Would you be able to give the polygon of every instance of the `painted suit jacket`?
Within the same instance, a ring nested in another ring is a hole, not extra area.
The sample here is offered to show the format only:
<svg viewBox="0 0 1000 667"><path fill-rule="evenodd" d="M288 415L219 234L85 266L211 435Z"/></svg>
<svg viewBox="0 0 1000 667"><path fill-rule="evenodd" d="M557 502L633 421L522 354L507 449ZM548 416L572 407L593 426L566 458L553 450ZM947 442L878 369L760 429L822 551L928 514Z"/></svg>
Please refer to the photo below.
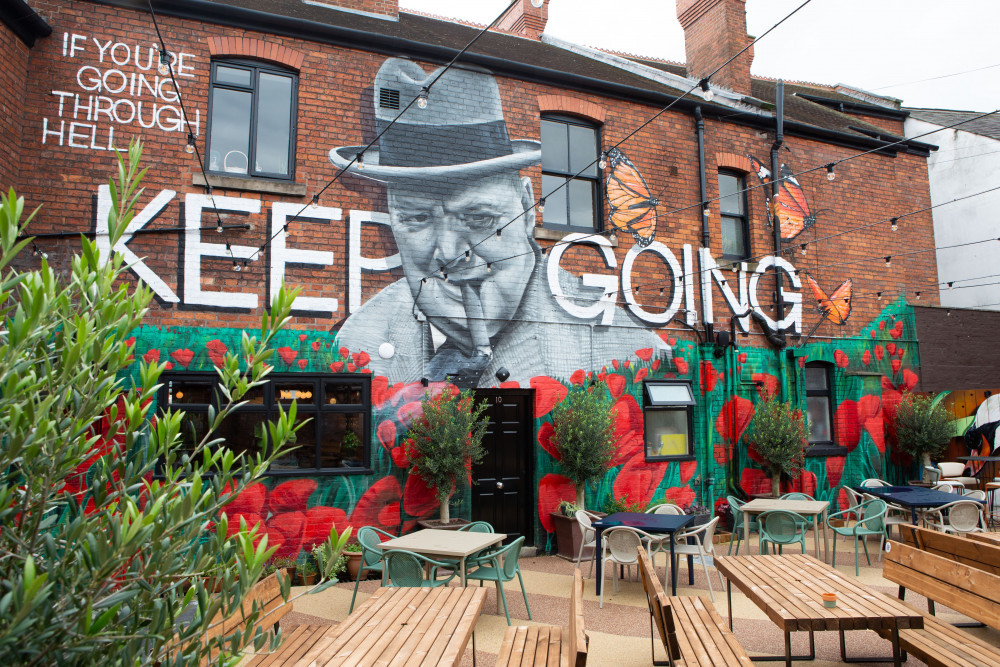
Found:
<svg viewBox="0 0 1000 667"><path fill-rule="evenodd" d="M494 373L505 367L510 373L509 381L515 381L527 389L531 378L542 375L566 381L578 369L598 371L614 359L622 360L635 357L636 350L653 347L654 355L670 356L670 347L653 331L638 324L621 309L616 307L612 325L602 326L595 320L582 320L567 313L552 294L546 281L546 258L536 265L517 312L508 326L493 339L492 356L479 377L477 386L490 387L500 384ZM382 290L348 318L338 333L338 345L346 347L352 352L365 351L371 357L370 367L374 374L388 377L390 382L415 382L425 377L432 381L445 380L428 374L435 353L430 327L422 313L419 321L415 318L412 295L405 279L400 279ZM593 288L584 288L579 279L564 271L560 271L560 284L565 295L593 301L596 297ZM394 354L389 360L379 357L379 347L384 341L394 345Z"/></svg>

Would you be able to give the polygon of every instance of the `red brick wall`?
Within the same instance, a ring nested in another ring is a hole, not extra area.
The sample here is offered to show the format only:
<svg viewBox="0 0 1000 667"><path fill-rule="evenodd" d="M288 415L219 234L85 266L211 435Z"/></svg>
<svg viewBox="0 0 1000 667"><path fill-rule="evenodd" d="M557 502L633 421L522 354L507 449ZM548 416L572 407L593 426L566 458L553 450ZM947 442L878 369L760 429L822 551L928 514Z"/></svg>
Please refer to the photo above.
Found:
<svg viewBox="0 0 1000 667"><path fill-rule="evenodd" d="M399 9L399 5L398 0L320 0L320 2L333 6L377 14L381 14L394 17L398 15Z"/></svg>
<svg viewBox="0 0 1000 667"><path fill-rule="evenodd" d="M933 251L894 259L890 270L878 256L934 248L930 212L907 218L893 234L887 222L862 232L848 229L929 205L925 158L870 155L838 165L836 182L828 182L822 170L799 177L818 222L801 236L810 246L806 258L798 254L798 238L788 259L798 268L808 270L828 293L848 277L854 279L854 311L846 327L823 326L817 335L854 335L882 306L870 293L879 290L893 298L904 284L937 281ZM375 135L359 108L371 105L371 83L385 56L169 18L160 19L169 49L184 53L191 76L179 78L189 116L200 113L199 146L204 149L209 66L212 40L247 39L263 48L301 54L295 182L306 186L306 196L272 195L215 188L214 195L260 200L262 212L246 217L253 229L227 232L222 238L205 231L203 240L258 247L268 239L268 213L276 200L304 204L335 172L326 153L334 147L363 143ZM156 41L152 23L144 13L71 1L48 18L54 34L34 48L27 85L25 121L18 186L32 204L46 203L32 231L84 231L92 228L92 197L111 171L113 155L105 150L59 146L52 134L42 145L43 118L58 124L58 101L52 90L81 92L76 77L80 66L101 66L93 39L147 45ZM700 246L702 215L698 206L667 213L699 202L697 146L692 116L669 111L621 146L660 201L656 239L670 248L680 261L683 245ZM603 111L602 145L614 145L659 109L652 107L498 77L510 137L538 139L540 100L550 107L553 99ZM183 226L180 201L185 193L204 193L204 188L192 186L192 176L200 172L193 157L184 152L186 132L114 124L115 144L125 146L130 136L141 136L146 143L145 165L150 166L143 205L163 189L179 193L150 227ZM335 252L333 266L289 267L287 281L302 285L305 296L337 296L340 309L330 318L297 317L292 327L330 330L347 316L346 225L337 222L326 224L292 223L289 246ZM709 198L717 197L718 155L753 155L767 161L771 137L758 130L710 119L705 122ZM203 289L251 293L265 303L266 261L255 261L245 272L233 273L230 260L202 260ZM136 236L128 246L177 292L181 289L178 266L180 234ZM196 310L163 306L154 308L148 322L165 325L255 327L260 321L256 312ZM383 189L367 181L347 176L324 192L320 204L344 209L386 211ZM862 152L789 136L782 158L795 172ZM633 281L641 287L636 300L662 311L671 288L663 279L663 263L644 252L633 269ZM770 230L766 227L763 191L749 193L753 255L772 254ZM567 252L561 265L573 272L610 274L590 248L575 248ZM366 226L361 252L371 257L395 252L389 232ZM363 301L403 275L399 271L362 274ZM62 55L63 32L86 35L86 49L71 59ZM805 332L817 321L814 298L804 284L802 291ZM720 258L718 204L712 203L710 220L712 255ZM50 259L58 264L77 242L49 242ZM619 269L634 241L620 232L615 252ZM728 310L715 290L716 324L728 321ZM760 287L761 302L769 305L772 279L763 278ZM541 185L540 165L523 171L532 176L536 197ZM94 146L106 146L109 123L101 123ZM72 121L72 102L65 102L62 121ZM935 303L933 290L926 289L922 303ZM675 335L688 336L675 324L668 327ZM836 240L818 241L820 237L843 232ZM748 344L764 345L760 335L753 335ZM203 225L214 225L214 216L204 215Z"/></svg>
<svg viewBox="0 0 1000 667"><path fill-rule="evenodd" d="M0 69L0 187L5 193L10 186L14 184L18 174L23 116L24 91L28 70L29 52L27 46L17 38L5 24L0 23L0 61L3 65Z"/></svg>

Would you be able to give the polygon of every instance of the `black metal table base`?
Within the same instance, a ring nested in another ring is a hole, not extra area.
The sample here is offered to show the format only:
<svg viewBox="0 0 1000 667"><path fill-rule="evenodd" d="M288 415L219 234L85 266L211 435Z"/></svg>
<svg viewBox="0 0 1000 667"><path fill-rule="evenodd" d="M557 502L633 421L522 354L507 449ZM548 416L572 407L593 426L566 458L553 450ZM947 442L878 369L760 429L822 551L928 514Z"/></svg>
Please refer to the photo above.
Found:
<svg viewBox="0 0 1000 667"><path fill-rule="evenodd" d="M897 627L892 630L892 635L893 657L878 656L874 657L858 657L848 658L846 654L845 631L839 630L840 640L840 646L841 658L843 662L848 663L892 662L897 667L907 660L906 652L901 650L899 640L899 631Z"/></svg>

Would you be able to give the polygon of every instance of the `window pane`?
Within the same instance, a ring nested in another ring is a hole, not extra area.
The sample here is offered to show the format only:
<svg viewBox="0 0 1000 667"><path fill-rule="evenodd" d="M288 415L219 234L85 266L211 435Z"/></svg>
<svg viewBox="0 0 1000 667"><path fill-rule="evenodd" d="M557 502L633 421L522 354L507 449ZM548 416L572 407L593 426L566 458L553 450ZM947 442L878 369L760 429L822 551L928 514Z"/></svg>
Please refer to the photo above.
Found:
<svg viewBox="0 0 1000 667"><path fill-rule="evenodd" d="M287 446L295 448L274 462L271 467L272 470L290 470L307 468L312 469L316 467L316 426L315 413L299 414L295 423L300 424L306 421L295 433Z"/></svg>
<svg viewBox="0 0 1000 667"><path fill-rule="evenodd" d="M586 171L581 175L593 178L598 177L598 170L596 162L597 152L596 133L594 129L575 125L567 125L569 133L570 167L570 173L576 174L586 167Z"/></svg>
<svg viewBox="0 0 1000 667"><path fill-rule="evenodd" d="M827 442L831 441L831 432L829 420L829 398L825 396L807 397L807 408L810 431L809 442Z"/></svg>
<svg viewBox="0 0 1000 667"><path fill-rule="evenodd" d="M214 88L212 102L211 136L209 166L213 170L244 174L248 173L249 161L249 143L252 94L248 92Z"/></svg>
<svg viewBox="0 0 1000 667"><path fill-rule="evenodd" d="M653 384L651 383L646 385L649 396L654 405L666 405L682 403L683 404L693 403L693 398L689 386L678 384Z"/></svg>
<svg viewBox="0 0 1000 667"><path fill-rule="evenodd" d="M545 207L542 216L543 222L547 225L568 225L567 206L568 187L559 187L567 180L561 177L542 175L542 192L546 199Z"/></svg>
<svg viewBox="0 0 1000 667"><path fill-rule="evenodd" d="M573 226L594 228L594 196L596 185L595 181L574 180L569 183L569 224Z"/></svg>
<svg viewBox="0 0 1000 667"><path fill-rule="evenodd" d="M722 216L721 223L723 255L730 256L746 257L747 255L744 245L745 238L743 229L744 223L742 218L737 218Z"/></svg>
<svg viewBox="0 0 1000 667"><path fill-rule="evenodd" d="M288 404L295 400L298 404L316 404L316 399L314 393L315 385L311 382L284 382L280 383L275 383L275 403Z"/></svg>
<svg viewBox="0 0 1000 667"><path fill-rule="evenodd" d="M731 174L719 174L720 206L722 213L727 214L742 215L744 212L743 208L744 198L742 191L744 187L743 179Z"/></svg>
<svg viewBox="0 0 1000 667"><path fill-rule="evenodd" d="M180 447L182 451L190 452L197 444L203 440L209 429L208 413L187 411L181 422L180 433Z"/></svg>
<svg viewBox="0 0 1000 667"><path fill-rule="evenodd" d="M689 440L687 410L650 410L645 412L646 456L652 457L661 456L677 456L686 455L690 452L688 446Z"/></svg>
<svg viewBox="0 0 1000 667"><path fill-rule="evenodd" d="M264 390L264 386L260 386L249 389L247 392L241 400L242 400L251 405L263 405L265 393ZM225 397L220 395L220 401L224 401Z"/></svg>
<svg viewBox="0 0 1000 667"><path fill-rule="evenodd" d="M362 400L362 395L361 388L357 385L352 383L338 382L326 382L325 389L326 403L330 405L361 404Z"/></svg>
<svg viewBox="0 0 1000 667"><path fill-rule="evenodd" d="M225 440L227 446L237 454L242 453L251 456L259 451L259 444L267 432L266 426L267 414L262 410L255 411L247 410L237 410L229 415L222 423L215 435Z"/></svg>
<svg viewBox="0 0 1000 667"><path fill-rule="evenodd" d="M342 413L324 412L321 418L320 466L323 468L362 467L364 462L363 433L364 418L362 413Z"/></svg>
<svg viewBox="0 0 1000 667"><path fill-rule="evenodd" d="M828 389L828 375L826 367L812 367L808 366L805 368L806 390L824 390Z"/></svg>
<svg viewBox="0 0 1000 667"><path fill-rule="evenodd" d="M216 66L216 82L221 83L232 84L250 87L252 72L249 70L225 66Z"/></svg>
<svg viewBox="0 0 1000 667"><path fill-rule="evenodd" d="M208 404L212 402L212 391L215 383L184 381L168 381L168 404Z"/></svg>
<svg viewBox="0 0 1000 667"><path fill-rule="evenodd" d="M293 81L290 77L261 72L258 89L258 108L256 134L255 171L264 173L285 175L289 174L289 146L291 135L291 110Z"/></svg>
<svg viewBox="0 0 1000 667"><path fill-rule="evenodd" d="M569 171L567 126L563 123L546 120L541 120L541 127L542 157L543 170L560 172L565 173Z"/></svg>

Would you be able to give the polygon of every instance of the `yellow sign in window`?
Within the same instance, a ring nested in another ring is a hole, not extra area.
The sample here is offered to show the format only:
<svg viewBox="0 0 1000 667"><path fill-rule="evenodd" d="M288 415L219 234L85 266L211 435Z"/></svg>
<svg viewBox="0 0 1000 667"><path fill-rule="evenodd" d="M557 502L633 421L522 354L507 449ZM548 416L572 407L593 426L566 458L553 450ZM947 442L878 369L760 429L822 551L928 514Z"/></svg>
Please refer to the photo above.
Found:
<svg viewBox="0 0 1000 667"><path fill-rule="evenodd" d="M684 434L662 434L659 436L660 444L659 456L681 456L687 454L687 436Z"/></svg>

